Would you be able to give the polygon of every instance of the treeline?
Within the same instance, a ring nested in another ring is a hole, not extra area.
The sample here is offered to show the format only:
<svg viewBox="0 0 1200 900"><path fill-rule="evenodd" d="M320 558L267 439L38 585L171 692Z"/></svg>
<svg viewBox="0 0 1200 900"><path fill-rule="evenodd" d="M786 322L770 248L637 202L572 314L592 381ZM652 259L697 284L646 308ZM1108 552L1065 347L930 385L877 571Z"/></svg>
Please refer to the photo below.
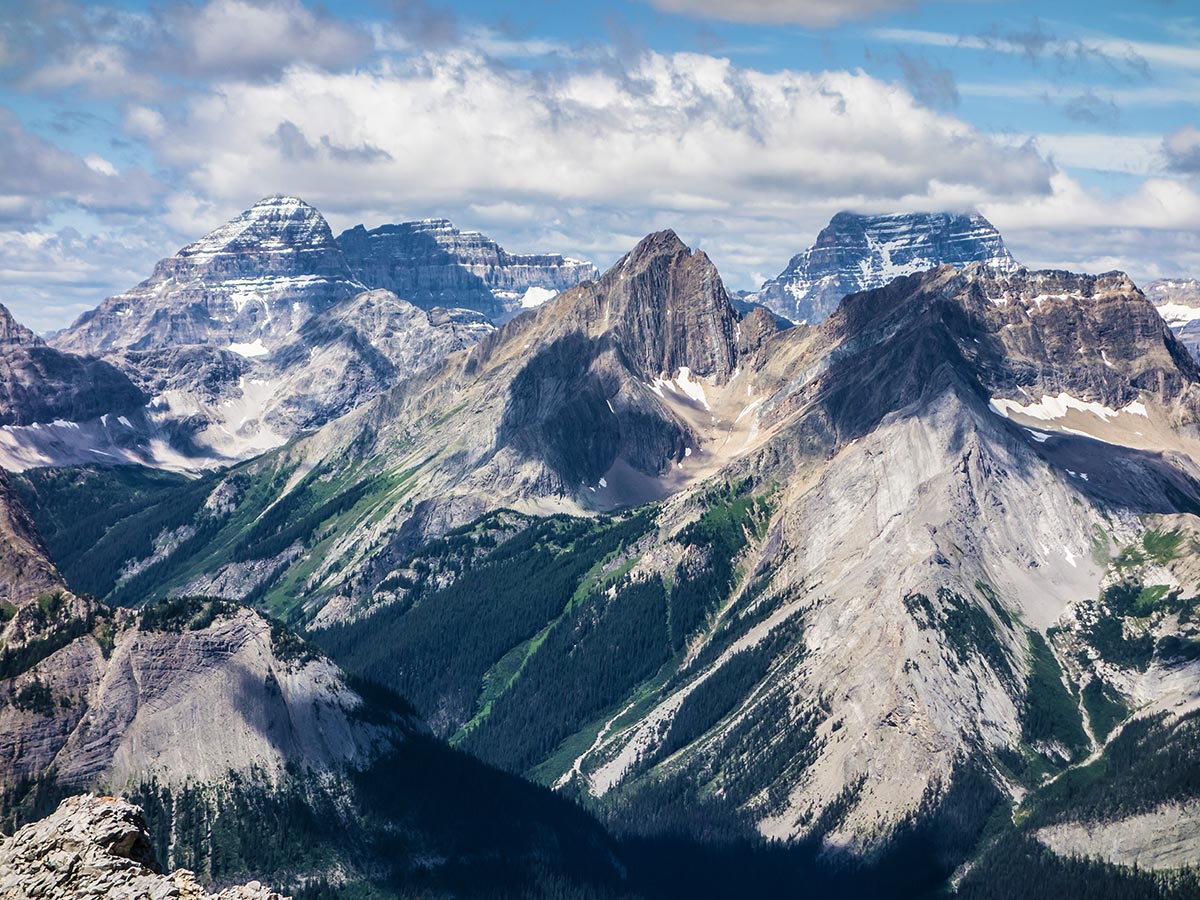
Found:
<svg viewBox="0 0 1200 900"><path fill-rule="evenodd" d="M1193 712L1173 721L1164 714L1134 719L1125 724L1120 734L1109 742L1101 756L1087 765L1070 770L1036 793L1030 804L1030 824L1044 824L1065 820L1090 822L1118 819L1150 811L1163 804L1184 802L1200 797L1200 713Z"/></svg>
<svg viewBox="0 0 1200 900"><path fill-rule="evenodd" d="M492 549L443 589L417 590L407 603L384 607L363 620L314 633L314 639L346 669L392 688L410 700L425 716L458 725L471 716L485 673L513 648L529 640L562 615L587 572L601 559L638 539L652 524L652 516L645 512L620 521L594 521L555 517L540 521ZM440 556L459 552L450 541L428 546L412 566L422 562L436 571Z"/></svg>
<svg viewBox="0 0 1200 900"><path fill-rule="evenodd" d="M112 592L127 562L148 558L154 551L153 542L160 534L191 522L216 482L211 475L196 479L135 466L34 469L12 479L25 506L29 509L61 574L76 589L105 599Z"/></svg>
<svg viewBox="0 0 1200 900"><path fill-rule="evenodd" d="M1200 896L1200 878L1194 870L1159 873L1108 864L1098 861L1057 855L1031 836L1024 834L1010 834L1003 837L972 866L954 896L963 900L1139 900L1197 900Z"/></svg>
<svg viewBox="0 0 1200 900"><path fill-rule="evenodd" d="M603 591L591 594L551 630L537 653L533 655L512 687L495 701L490 715L465 736L462 746L486 760L513 772L526 772L551 754L560 742L625 698L633 688L653 675L673 654L667 627L665 587L659 577L624 581L610 600Z"/></svg>

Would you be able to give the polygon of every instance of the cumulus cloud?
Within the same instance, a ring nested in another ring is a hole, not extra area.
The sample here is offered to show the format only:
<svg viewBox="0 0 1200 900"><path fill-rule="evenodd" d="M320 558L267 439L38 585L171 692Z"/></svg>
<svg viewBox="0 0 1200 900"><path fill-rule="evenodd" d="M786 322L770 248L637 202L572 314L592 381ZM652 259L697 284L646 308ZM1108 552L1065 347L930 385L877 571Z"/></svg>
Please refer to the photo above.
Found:
<svg viewBox="0 0 1200 900"><path fill-rule="evenodd" d="M681 13L699 17L750 23L797 24L814 27L830 27L845 21L863 19L876 15L910 8L916 5L915 0L798 0L740 0L733 2L726 0L647 0L651 5L666 12Z"/></svg>
<svg viewBox="0 0 1200 900"><path fill-rule="evenodd" d="M161 91L158 79L136 69L126 48L111 44L68 44L60 49L52 59L32 72L24 81L23 86L34 90L58 90L79 87L89 96L120 96L141 99L153 98Z"/></svg>
<svg viewBox="0 0 1200 900"><path fill-rule="evenodd" d="M466 195L478 202L600 203L682 210L720 210L749 204L776 207L820 197L897 199L955 190L976 197L1048 191L1050 168L1030 147L1001 147L962 122L921 107L906 90L859 73L761 73L709 56L647 54L627 69L610 64L547 74L499 67L476 55L456 51L385 64L373 71L338 75L293 69L273 84L231 84L192 103L187 120L159 148L172 164L193 172L193 181L222 197L249 196L261 190L264 171L335 208L370 208L386 197L415 204Z"/></svg>
<svg viewBox="0 0 1200 900"><path fill-rule="evenodd" d="M171 91L170 78L201 79L266 79L293 65L332 69L354 66L372 53L376 42L367 29L305 5L301 0L213 0L162 7L154 6L142 14L71 0L29 5L23 13L0 19L0 45L21 49L7 54L6 65L21 73L21 85L28 90L49 91L76 89L91 97L117 97L143 102L164 96Z"/></svg>
<svg viewBox="0 0 1200 900"><path fill-rule="evenodd" d="M1163 140L1162 149L1168 165L1172 170L1188 174L1200 174L1200 130L1189 125L1169 135Z"/></svg>
<svg viewBox="0 0 1200 900"><path fill-rule="evenodd" d="M264 77L299 63L332 69L358 62L372 47L374 43L366 31L308 8L298 0L211 0L196 11L185 8L167 19L167 29L186 51L185 62L193 74L252 77Z"/></svg>

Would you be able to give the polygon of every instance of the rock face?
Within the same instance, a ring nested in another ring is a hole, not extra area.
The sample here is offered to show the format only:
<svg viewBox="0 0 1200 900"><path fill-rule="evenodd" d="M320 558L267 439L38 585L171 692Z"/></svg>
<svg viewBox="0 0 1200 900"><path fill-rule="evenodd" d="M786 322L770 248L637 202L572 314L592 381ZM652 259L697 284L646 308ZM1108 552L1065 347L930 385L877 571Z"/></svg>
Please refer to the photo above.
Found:
<svg viewBox="0 0 1200 900"><path fill-rule="evenodd" d="M48 556L44 543L27 511L15 493L7 473L0 469L0 602L10 604L10 608L27 602L42 592L63 587L62 579Z"/></svg>
<svg viewBox="0 0 1200 900"><path fill-rule="evenodd" d="M380 226L368 231L362 224L342 233L337 239L356 278L370 287L387 289L422 308L453 307L472 309L494 319L535 306L552 296L598 275L593 264L552 254L512 254L479 232L461 232L448 220L440 218Z"/></svg>
<svg viewBox="0 0 1200 900"><path fill-rule="evenodd" d="M602 507L644 500L661 492L654 479L678 467L695 444L695 422L707 419L704 384L724 385L738 365L737 319L714 266L703 253L693 253L670 231L648 236L598 280L578 286L536 310L524 314L465 353L450 357L434 372L392 392L359 420L348 420L340 436L368 433L377 459L393 455L403 434L410 440L432 409L451 403L465 416L435 440L447 450L421 475L445 482L439 504L449 505L452 495L468 497L474 506L481 491L522 503L531 499L559 497Z"/></svg>
<svg viewBox="0 0 1200 900"><path fill-rule="evenodd" d="M1155 811L1108 822L1055 824L1038 829L1037 838L1061 856L1101 858L1111 863L1148 869L1176 869L1194 865L1200 856L1200 803L1165 804Z"/></svg>
<svg viewBox="0 0 1200 900"><path fill-rule="evenodd" d="M263 200L208 235L158 263L151 277L126 293L109 298L52 339L56 348L98 356L121 349L143 350L207 344L252 354L274 348L293 335L308 317L363 289L352 275L325 219L316 209L296 197L274 196Z"/></svg>
<svg viewBox="0 0 1200 900"><path fill-rule="evenodd" d="M33 466L129 462L187 470L227 464L261 453L364 403L396 383L489 333L493 326L477 312L435 306L422 310L386 290L365 291L353 274L319 211L296 198L270 197L158 265L150 279L126 293L108 299L54 338L54 350L4 316L0 318L0 392L7 388L8 408L0 407L0 463L14 470ZM493 249L492 262L478 263L498 292L531 280L537 258L510 257L475 234ZM104 354L104 360L80 359L71 352ZM550 272L538 284L571 280ZM484 283L456 262L454 271ZM405 269L413 285L425 277Z"/></svg>
<svg viewBox="0 0 1200 900"><path fill-rule="evenodd" d="M192 873L182 869L165 876L158 864L141 810L125 800L88 794L65 799L49 817L22 827L11 837L0 842L0 895L13 900L82 900L101 897L116 900L286 900L256 881L210 894L199 885Z"/></svg>
<svg viewBox="0 0 1200 900"><path fill-rule="evenodd" d="M177 600L139 614L70 593L47 557L40 538L5 476L0 482L0 579L5 603L0 621L0 783L11 785L50 774L60 784L125 788L151 778L171 784L220 780L234 771L272 778L292 764L324 771L365 765L405 736L412 723L387 716L369 724L357 715L364 702L332 663L254 611L219 599Z"/></svg>
<svg viewBox="0 0 1200 900"><path fill-rule="evenodd" d="M363 702L332 663L270 625L257 613L220 600L175 601L139 617L60 591L48 602L22 604L0 634L5 660L0 722L0 781L9 784L51 773L58 784L124 790L153 779L161 783L218 782L234 773L255 773L255 777L278 777L288 765L328 772L366 765L404 735L405 722L366 723L356 715Z"/></svg>
<svg viewBox="0 0 1200 900"><path fill-rule="evenodd" d="M1200 359L1200 279L1164 279L1151 282L1145 286L1144 293L1160 314L1192 354Z"/></svg>
<svg viewBox="0 0 1200 900"><path fill-rule="evenodd" d="M46 424L56 421L79 422L109 414L114 416L131 413L141 407L147 399L128 377L109 363L53 349L28 329L16 322L8 310L0 304L0 425L28 426Z"/></svg>
<svg viewBox="0 0 1200 900"><path fill-rule="evenodd" d="M275 389L272 401L264 411L262 419L287 435L320 426L377 396L396 383L414 375L453 352L471 346L495 329L483 315L464 309L421 309L386 290L371 290L345 300L304 324L295 339L282 346L265 362Z"/></svg>
<svg viewBox="0 0 1200 900"><path fill-rule="evenodd" d="M792 258L785 270L748 298L795 322L816 324L832 313L843 296L883 286L897 276L913 274L947 264L958 266L977 261L1006 272L1017 267L996 229L979 214L925 213L869 216L843 212L836 214L811 247Z"/></svg>

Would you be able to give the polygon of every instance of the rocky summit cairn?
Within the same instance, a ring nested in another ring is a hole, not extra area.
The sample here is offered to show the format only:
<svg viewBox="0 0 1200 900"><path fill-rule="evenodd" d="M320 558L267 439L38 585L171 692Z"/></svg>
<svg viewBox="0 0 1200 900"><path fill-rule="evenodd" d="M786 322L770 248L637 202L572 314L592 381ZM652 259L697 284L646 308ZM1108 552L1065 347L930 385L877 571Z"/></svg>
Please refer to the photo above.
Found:
<svg viewBox="0 0 1200 900"><path fill-rule="evenodd" d="M180 869L168 875L162 874L153 851L141 809L125 800L88 794L65 799L51 816L25 826L0 844L0 896L9 900L77 900L101 898L115 900L286 900L255 881L211 894L198 884L192 872Z"/></svg>

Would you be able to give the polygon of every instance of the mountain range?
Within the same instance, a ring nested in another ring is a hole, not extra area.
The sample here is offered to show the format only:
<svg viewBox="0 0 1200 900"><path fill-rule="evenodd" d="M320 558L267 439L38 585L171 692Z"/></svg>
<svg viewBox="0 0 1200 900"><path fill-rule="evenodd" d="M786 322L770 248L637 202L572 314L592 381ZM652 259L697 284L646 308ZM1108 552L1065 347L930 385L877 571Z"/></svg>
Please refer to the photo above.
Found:
<svg viewBox="0 0 1200 900"><path fill-rule="evenodd" d="M444 219L386 226L367 232L361 225L336 239L321 213L299 199L274 195L158 264L149 279L126 292L109 298L41 345L8 341L13 397L0 441L0 461L9 468L111 461L188 471L236 462L277 446L344 413L451 352L472 344L494 327L483 312L503 319L595 274L592 265L554 255L513 255L478 233L460 232ZM20 386L32 356L38 361L41 395Z"/></svg>
<svg viewBox="0 0 1200 900"><path fill-rule="evenodd" d="M199 476L85 459L96 430L82 423L70 466L25 466L2 483L4 816L12 826L52 812L66 793L116 789L140 803L160 858L218 886L261 876L301 896L491 895L480 884L521 896L771 896L804 885L817 896L1194 897L1200 849L1200 566L1200 367L1173 328L1190 302L1182 281L1141 291L1126 275L1024 270L978 215L839 216L772 286L736 304L712 261L668 230L648 235L602 275L560 257L517 258L440 220L333 235L311 206L274 197L158 267L153 278L39 347L129 387L128 431L169 446L182 460L216 459L201 437L243 415L269 423ZM504 322L538 270L552 298ZM30 459L42 422L15 422L2 435ZM222 392L265 382L253 417ZM265 843L256 834L286 816L299 838ZM17 348L36 340L11 324ZM471 259L457 271L440 253Z"/></svg>
<svg viewBox="0 0 1200 900"><path fill-rule="evenodd" d="M892 215L863 215L842 211L820 232L814 244L792 258L781 274L744 298L762 304L793 322L817 324L834 311L843 296L883 286L897 277L914 274L945 264L960 266L976 261L1009 273L1018 267L995 228L979 214L915 213Z"/></svg>

